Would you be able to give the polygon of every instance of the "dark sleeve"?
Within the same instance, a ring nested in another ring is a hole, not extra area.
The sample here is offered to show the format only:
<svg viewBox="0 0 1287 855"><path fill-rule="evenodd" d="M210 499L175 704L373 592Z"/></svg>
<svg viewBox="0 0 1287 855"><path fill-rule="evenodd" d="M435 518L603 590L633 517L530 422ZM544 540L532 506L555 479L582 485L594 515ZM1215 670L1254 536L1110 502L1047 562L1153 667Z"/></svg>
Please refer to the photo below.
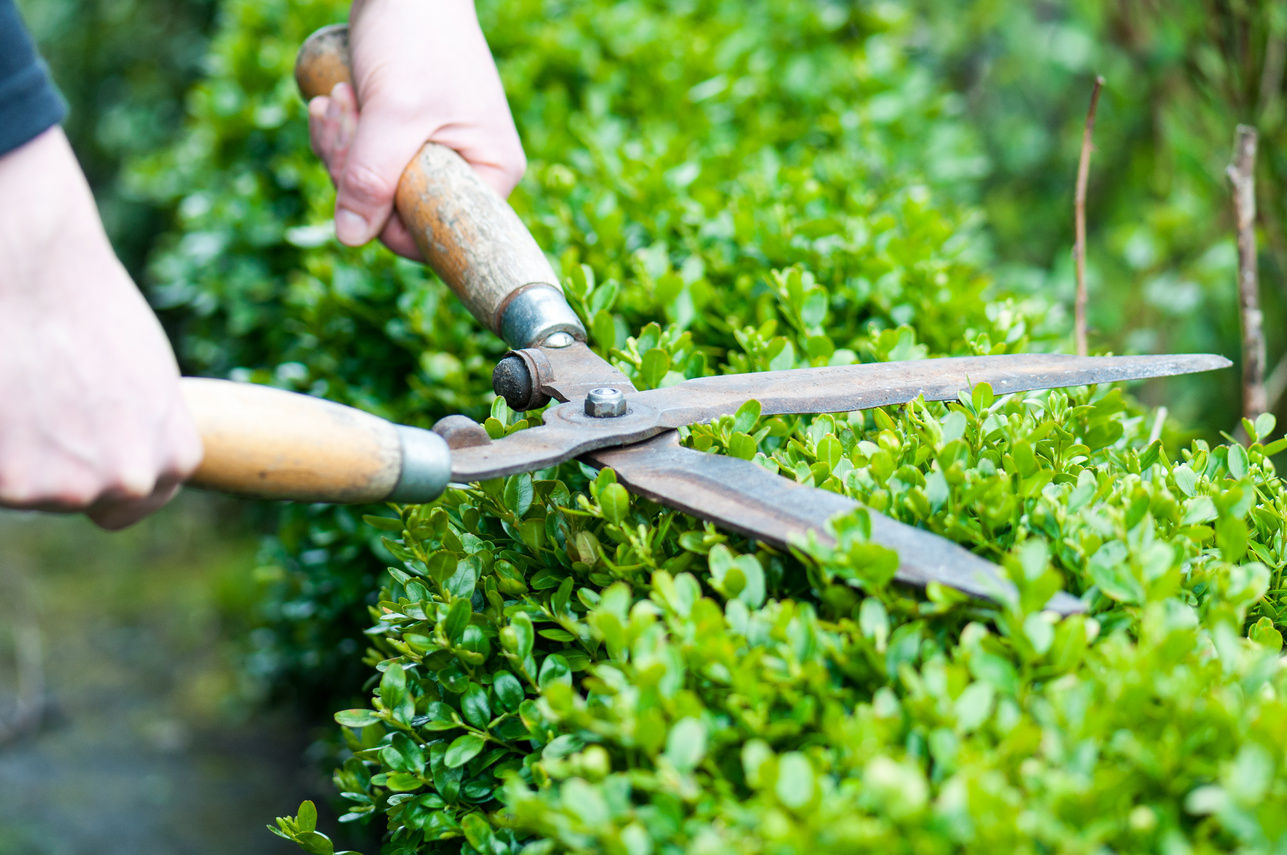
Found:
<svg viewBox="0 0 1287 855"><path fill-rule="evenodd" d="M50 80L45 65L38 55L12 0L0 0L0 155L17 148L62 120L66 113L66 105Z"/></svg>

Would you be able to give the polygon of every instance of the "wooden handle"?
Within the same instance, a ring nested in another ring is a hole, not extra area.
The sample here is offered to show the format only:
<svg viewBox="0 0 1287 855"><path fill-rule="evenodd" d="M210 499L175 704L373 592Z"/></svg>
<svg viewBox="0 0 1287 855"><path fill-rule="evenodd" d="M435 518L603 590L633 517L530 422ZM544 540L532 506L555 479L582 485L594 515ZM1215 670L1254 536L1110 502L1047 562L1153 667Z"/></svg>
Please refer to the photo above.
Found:
<svg viewBox="0 0 1287 855"><path fill-rule="evenodd" d="M554 332L564 332L581 341L586 337L583 327L563 298L559 280L539 246L512 208L450 148L427 142L402 174L396 193L396 209L430 266L448 285L478 320L516 349L539 345ZM295 69L296 82L306 99L330 94L337 82L352 82L348 57L348 33L346 25L332 25L316 31L301 47Z"/></svg>
<svg viewBox="0 0 1287 855"><path fill-rule="evenodd" d="M181 386L185 401L196 422L206 450L202 465L188 482L194 486L243 496L311 502L356 503L386 501L427 502L439 495L450 477L450 454L443 439L428 431L396 425L367 413L318 398L253 384L198 378L182 378Z"/></svg>

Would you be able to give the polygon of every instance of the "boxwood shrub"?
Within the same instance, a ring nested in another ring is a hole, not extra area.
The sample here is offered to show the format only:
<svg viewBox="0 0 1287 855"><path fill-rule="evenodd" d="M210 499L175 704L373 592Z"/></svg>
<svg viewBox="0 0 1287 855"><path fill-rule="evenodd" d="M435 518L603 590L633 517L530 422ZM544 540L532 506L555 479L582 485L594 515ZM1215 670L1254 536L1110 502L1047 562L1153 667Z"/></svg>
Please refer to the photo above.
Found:
<svg viewBox="0 0 1287 855"><path fill-rule="evenodd" d="M866 511L828 522L835 545L806 540L781 553L628 494L612 475L575 463L452 490L432 506L361 508L286 507L263 555L265 622L247 666L266 682L292 685L334 713L344 743L334 780L348 820L385 830L384 852L549 853L1274 851L1285 842L1287 679L1281 672L1284 490L1268 457L1284 447L1269 416L1247 426L1247 445L1187 439L1114 387L997 398L982 384L955 401L831 416L761 418L757 406L680 432L689 446L735 456L944 535L1003 565L1018 590L1007 602L978 602L936 585L918 591L890 583L897 556L868 542ZM479 4L532 164L512 202L554 259L595 346L645 389L707 374L1055 347L1048 304L1010 298L990 285L971 214L939 201L944 183L968 180L975 147L950 92L905 58L913 23L898 4L693 0L646 2L517 0ZM184 323L183 358L190 369L310 391L416 425L464 411L498 437L540 421L492 399L487 376L501 351L432 276L376 247L345 250L331 238L329 185L307 151L303 112L288 75L296 46L313 27L343 18L338 0L226 2L206 81L191 93L189 133L178 147L134 169L137 188L176 207L176 225L152 263L155 301ZM314 854L334 849L308 802L274 829ZM1056 622L1038 608L1059 587L1084 598L1090 613Z"/></svg>

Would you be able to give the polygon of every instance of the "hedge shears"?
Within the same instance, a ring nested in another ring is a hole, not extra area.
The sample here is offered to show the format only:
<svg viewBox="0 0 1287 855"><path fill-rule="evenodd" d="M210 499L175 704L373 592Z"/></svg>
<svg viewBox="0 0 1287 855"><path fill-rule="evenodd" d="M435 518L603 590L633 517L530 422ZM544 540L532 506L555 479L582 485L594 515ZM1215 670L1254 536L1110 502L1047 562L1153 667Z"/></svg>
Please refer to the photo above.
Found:
<svg viewBox="0 0 1287 855"><path fill-rule="evenodd" d="M1229 360L1209 354L1100 357L1036 354L944 358L703 377L656 389L638 390L622 372L587 347L585 327L566 300L550 262L515 212L450 149L428 142L401 176L396 208L429 264L482 324L512 348L494 369L493 390L517 411L545 408L542 424L493 440L481 426L464 416L445 417L432 431L397 424L333 402L263 386L185 377L184 392L205 442L205 461L189 483L224 492L270 499L345 503L434 501L451 483L469 483L534 471L575 459L596 468L611 467L622 485L638 495L781 549L788 549L810 535L832 543L825 521L861 506L847 497L787 479L742 458L706 453L680 445L678 429L736 413L747 401L758 401L763 416L839 413L914 402L954 400L977 384L988 383L997 395L1199 372L1227 367ZM933 581L981 598L994 598L1014 589L996 565L939 536L869 510L872 542L896 550L900 565L894 579L920 586ZM296 78L306 98L329 93L349 76L346 26L319 29L306 42L297 59ZM1061 615L1085 610L1083 601L1060 591L1046 607Z"/></svg>

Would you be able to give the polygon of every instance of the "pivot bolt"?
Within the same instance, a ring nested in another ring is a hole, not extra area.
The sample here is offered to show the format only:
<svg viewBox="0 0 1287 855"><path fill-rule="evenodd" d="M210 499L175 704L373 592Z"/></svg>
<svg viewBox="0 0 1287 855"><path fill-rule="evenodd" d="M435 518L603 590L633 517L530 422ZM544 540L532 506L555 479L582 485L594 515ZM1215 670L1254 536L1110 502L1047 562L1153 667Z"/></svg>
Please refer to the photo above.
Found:
<svg viewBox="0 0 1287 855"><path fill-rule="evenodd" d="M627 414L627 405L624 394L616 389L604 387L590 390L585 401L585 413L589 416L596 418L604 418L617 417Z"/></svg>
<svg viewBox="0 0 1287 855"><path fill-rule="evenodd" d="M575 338L569 333L560 331L552 334L542 342L542 346L549 348L561 349L570 346L576 342Z"/></svg>

